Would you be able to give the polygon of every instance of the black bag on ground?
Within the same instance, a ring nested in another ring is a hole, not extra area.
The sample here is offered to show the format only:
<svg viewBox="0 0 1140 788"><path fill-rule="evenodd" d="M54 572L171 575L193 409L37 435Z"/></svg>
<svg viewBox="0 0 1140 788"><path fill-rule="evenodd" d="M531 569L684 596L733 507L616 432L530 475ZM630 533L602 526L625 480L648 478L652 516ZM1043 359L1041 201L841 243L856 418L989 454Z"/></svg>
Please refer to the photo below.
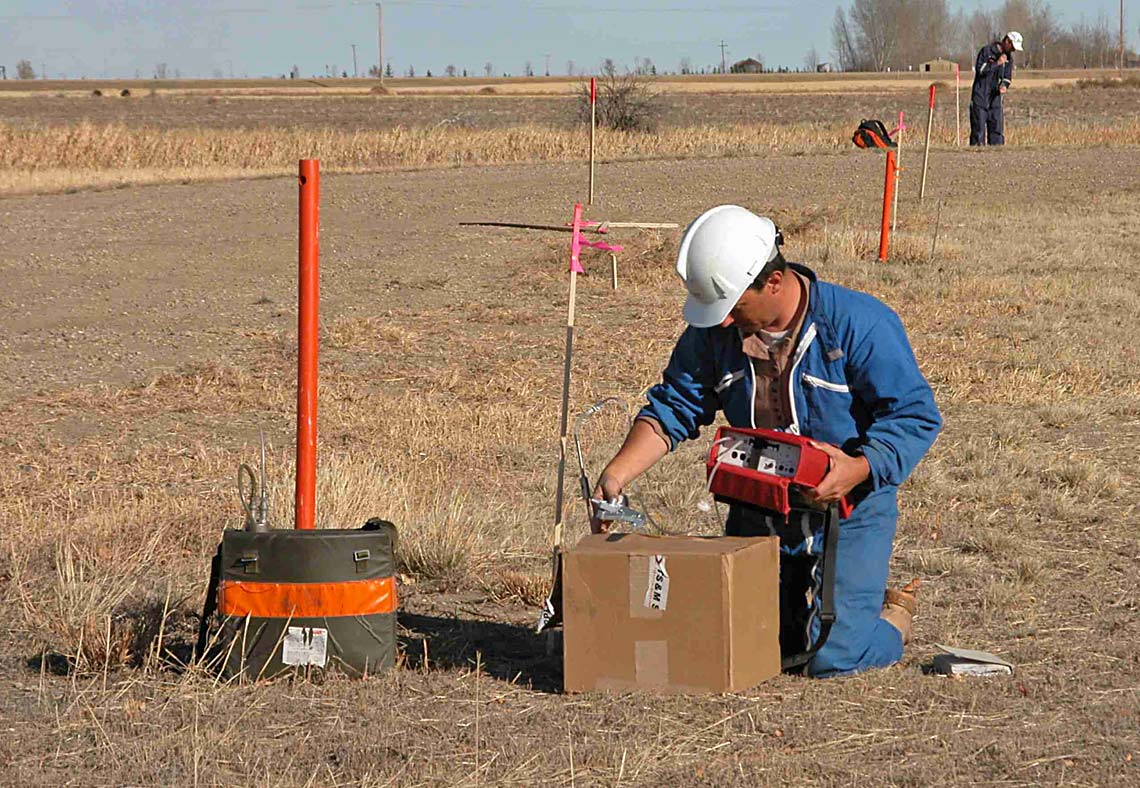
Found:
<svg viewBox="0 0 1140 788"><path fill-rule="evenodd" d="M897 143L890 139L890 135L885 126L879 119L863 119L851 139L858 148L875 148L892 149L897 147Z"/></svg>
<svg viewBox="0 0 1140 788"><path fill-rule="evenodd" d="M362 529L276 530L262 531L226 530L214 560L195 656L227 678L243 675L246 679L269 678L285 672L336 669L351 676L367 675L393 667L396 649L396 529L392 523L374 517Z"/></svg>

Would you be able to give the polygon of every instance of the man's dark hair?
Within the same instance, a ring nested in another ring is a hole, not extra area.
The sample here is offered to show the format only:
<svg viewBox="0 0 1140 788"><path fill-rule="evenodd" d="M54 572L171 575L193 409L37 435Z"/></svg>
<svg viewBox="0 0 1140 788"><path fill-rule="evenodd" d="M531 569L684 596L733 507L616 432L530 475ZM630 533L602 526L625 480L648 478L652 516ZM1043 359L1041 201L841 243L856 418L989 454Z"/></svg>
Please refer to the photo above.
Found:
<svg viewBox="0 0 1140 788"><path fill-rule="evenodd" d="M763 290L767 280L772 273L779 272L783 273L786 269L787 263L781 252L777 249L776 256L766 264L761 271L749 285L750 289Z"/></svg>

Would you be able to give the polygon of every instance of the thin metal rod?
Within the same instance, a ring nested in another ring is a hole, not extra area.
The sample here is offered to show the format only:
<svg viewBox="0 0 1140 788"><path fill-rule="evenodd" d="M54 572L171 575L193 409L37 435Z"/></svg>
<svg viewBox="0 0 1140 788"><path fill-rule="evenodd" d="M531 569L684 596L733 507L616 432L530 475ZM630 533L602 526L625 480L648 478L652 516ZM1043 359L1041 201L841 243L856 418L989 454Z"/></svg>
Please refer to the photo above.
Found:
<svg viewBox="0 0 1140 788"><path fill-rule="evenodd" d="M602 222L598 225L585 226L580 228L581 233L603 233L609 229L621 228L644 229L675 229L680 226L675 223L633 222ZM513 228L552 231L569 233L573 231L571 226L499 221L461 221L458 226L483 226Z"/></svg>
<svg viewBox="0 0 1140 788"><path fill-rule="evenodd" d="M578 246L578 233L582 220L582 204L576 204L574 209L572 227L573 232L567 316L560 426L560 449L555 508L555 520L552 543L556 551L561 546L563 527L563 506L566 462L568 445L568 420L576 294L576 279L579 263L577 258Z"/></svg>
<svg viewBox="0 0 1140 788"><path fill-rule="evenodd" d="M319 272L319 160L307 159L299 163L299 242L298 365L295 518L295 529L313 529L315 525L315 492L316 470Z"/></svg>
<svg viewBox="0 0 1140 788"><path fill-rule="evenodd" d="M936 215L936 220L933 231L932 244L930 254L930 261L934 259L939 232L940 226L940 221L942 206L942 200L938 201Z"/></svg>
<svg viewBox="0 0 1140 788"><path fill-rule="evenodd" d="M920 203L924 200L927 179L927 175L932 129L932 124L935 102L936 85L931 84L929 90L929 109L925 148L922 172L920 192Z"/></svg>

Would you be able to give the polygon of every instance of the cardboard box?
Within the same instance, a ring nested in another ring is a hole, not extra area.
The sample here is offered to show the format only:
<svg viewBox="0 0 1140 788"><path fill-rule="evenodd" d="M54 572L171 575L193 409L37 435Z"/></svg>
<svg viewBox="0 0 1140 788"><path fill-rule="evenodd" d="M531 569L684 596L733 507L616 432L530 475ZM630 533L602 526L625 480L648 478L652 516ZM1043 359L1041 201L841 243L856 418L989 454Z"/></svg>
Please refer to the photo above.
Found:
<svg viewBox="0 0 1140 788"><path fill-rule="evenodd" d="M778 578L778 539L774 537L659 537L636 534L600 534L587 536L565 554L563 565L564 650L564 688L569 691L648 689L682 693L742 691L780 673Z"/></svg>

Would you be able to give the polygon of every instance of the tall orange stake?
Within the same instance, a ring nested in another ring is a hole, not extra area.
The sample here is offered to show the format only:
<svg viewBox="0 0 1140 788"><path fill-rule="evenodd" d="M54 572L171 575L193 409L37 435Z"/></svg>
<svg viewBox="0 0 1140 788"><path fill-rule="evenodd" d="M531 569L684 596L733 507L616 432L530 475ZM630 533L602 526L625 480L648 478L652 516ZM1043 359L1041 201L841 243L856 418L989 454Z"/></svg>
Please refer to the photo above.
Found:
<svg viewBox="0 0 1140 788"><path fill-rule="evenodd" d="M298 377L295 510L295 529L311 529L315 528L315 494L316 472L318 351L319 255L319 160L300 160L299 171L299 232Z"/></svg>
<svg viewBox="0 0 1140 788"><path fill-rule="evenodd" d="M895 183L897 175L897 168L895 151L889 150L887 154L886 173L884 189L880 239L878 259L882 262L886 262L888 253L891 219L891 210L895 188Z"/></svg>
<svg viewBox="0 0 1140 788"><path fill-rule="evenodd" d="M594 199L595 171L595 146L596 124L596 110L597 88L596 77L591 77L589 86L590 96L590 107L591 111L590 122L589 151L589 179L588 204L592 206Z"/></svg>

